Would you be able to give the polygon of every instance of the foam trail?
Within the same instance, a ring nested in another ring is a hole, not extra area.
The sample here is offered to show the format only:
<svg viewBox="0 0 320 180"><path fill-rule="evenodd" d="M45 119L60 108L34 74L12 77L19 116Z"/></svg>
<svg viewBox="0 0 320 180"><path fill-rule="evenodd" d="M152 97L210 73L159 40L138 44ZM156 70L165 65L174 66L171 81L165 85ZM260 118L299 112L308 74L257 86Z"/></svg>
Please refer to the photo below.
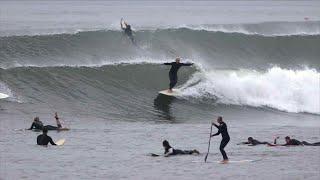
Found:
<svg viewBox="0 0 320 180"><path fill-rule="evenodd" d="M220 70L197 73L186 83L182 86L184 96L190 96L198 98L204 97L206 98L217 97L220 103L240 105L245 105L257 107L266 106L277 109L290 112L305 112L317 114L320 114L320 73L313 69L295 70L284 69L277 67L273 67L265 72L261 72L245 70L232 71L230 70ZM198 81L195 85L191 85Z"/></svg>
<svg viewBox="0 0 320 180"><path fill-rule="evenodd" d="M14 96L13 95L12 92L8 86L4 83L0 81L0 93L2 96L0 97L5 97L6 99L6 95L10 97Z"/></svg>

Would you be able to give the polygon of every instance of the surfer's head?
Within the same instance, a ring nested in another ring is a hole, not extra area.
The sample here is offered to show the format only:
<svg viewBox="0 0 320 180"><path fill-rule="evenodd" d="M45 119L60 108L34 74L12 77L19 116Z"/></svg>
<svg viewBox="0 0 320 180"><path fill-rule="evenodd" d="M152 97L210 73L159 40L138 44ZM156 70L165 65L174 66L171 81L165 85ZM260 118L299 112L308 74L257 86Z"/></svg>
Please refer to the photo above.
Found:
<svg viewBox="0 0 320 180"><path fill-rule="evenodd" d="M45 126L42 131L43 131L43 134L47 134L48 130Z"/></svg>
<svg viewBox="0 0 320 180"><path fill-rule="evenodd" d="M163 147L166 148L170 148L171 147L168 141L166 140L164 140L163 143Z"/></svg>
<svg viewBox="0 0 320 180"><path fill-rule="evenodd" d="M253 138L252 137L248 137L248 141L250 144L253 140Z"/></svg>
<svg viewBox="0 0 320 180"><path fill-rule="evenodd" d="M39 117L35 117L34 120L35 122L39 122L39 120L40 122Z"/></svg>
<svg viewBox="0 0 320 180"><path fill-rule="evenodd" d="M288 136L287 137L286 135L285 140L287 143L290 141L290 137Z"/></svg>
<svg viewBox="0 0 320 180"><path fill-rule="evenodd" d="M180 57L178 57L175 59L176 63L180 63Z"/></svg>
<svg viewBox="0 0 320 180"><path fill-rule="evenodd" d="M223 123L223 120L221 116L219 116L217 120L217 121L219 124Z"/></svg>

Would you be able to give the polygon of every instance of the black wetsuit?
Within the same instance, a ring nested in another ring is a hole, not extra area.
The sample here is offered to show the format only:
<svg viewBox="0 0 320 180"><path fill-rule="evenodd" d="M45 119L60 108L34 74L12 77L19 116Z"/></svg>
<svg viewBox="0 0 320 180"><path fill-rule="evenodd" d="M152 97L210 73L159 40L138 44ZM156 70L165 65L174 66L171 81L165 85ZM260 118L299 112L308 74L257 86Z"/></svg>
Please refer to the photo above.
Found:
<svg viewBox="0 0 320 180"><path fill-rule="evenodd" d="M215 136L221 134L222 136L222 140L220 144L220 148L219 148L224 160L228 160L228 158L226 152L224 150L225 146L227 145L230 140L230 137L227 130L227 126L224 122L222 123L218 126L214 124L216 128L217 127L218 128L218 132L217 133L212 135L213 136Z"/></svg>
<svg viewBox="0 0 320 180"><path fill-rule="evenodd" d="M306 146L320 146L320 142L313 143L305 142L307 141L302 141L302 144Z"/></svg>
<svg viewBox="0 0 320 180"><path fill-rule="evenodd" d="M60 123L59 126L55 126L49 125L44 126L42 125L44 124L40 123L33 122L30 128L29 128L30 130L34 129L39 130L43 130L43 128L47 128L47 130L58 130L60 127L61 129L61 127Z"/></svg>
<svg viewBox="0 0 320 180"><path fill-rule="evenodd" d="M49 141L52 145L56 145L53 141L51 137L47 135L43 134L42 134L38 136L37 139L37 144L40 145L48 145Z"/></svg>
<svg viewBox="0 0 320 180"><path fill-rule="evenodd" d="M164 154L170 153L167 155L171 156L169 155L177 155L181 154L182 155L188 154L192 154L195 152L191 150L185 150L175 149L171 147L167 148L166 147Z"/></svg>
<svg viewBox="0 0 320 180"><path fill-rule="evenodd" d="M163 63L166 65L171 65L171 68L169 72L169 77L170 81L169 88L172 89L176 84L178 80L178 78L177 73L180 67L183 66L190 66L194 63L179 63L173 62L171 63Z"/></svg>
<svg viewBox="0 0 320 180"><path fill-rule="evenodd" d="M242 144L247 144L255 146L256 145L264 144L268 144L268 142L261 142L255 139L253 139L252 142L245 142Z"/></svg>
<svg viewBox="0 0 320 180"><path fill-rule="evenodd" d="M130 25L126 25L126 27L125 28L121 28L123 29L125 34L129 37L133 44L135 44L132 31L131 28L131 26Z"/></svg>

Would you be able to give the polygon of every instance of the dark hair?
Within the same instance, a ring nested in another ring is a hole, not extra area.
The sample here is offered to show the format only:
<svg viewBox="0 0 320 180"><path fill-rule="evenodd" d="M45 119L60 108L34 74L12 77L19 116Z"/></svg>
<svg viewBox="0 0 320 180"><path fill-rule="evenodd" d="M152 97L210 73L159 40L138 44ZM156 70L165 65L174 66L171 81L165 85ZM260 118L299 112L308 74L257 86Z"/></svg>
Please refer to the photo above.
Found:
<svg viewBox="0 0 320 180"><path fill-rule="evenodd" d="M290 139L290 137L288 136L286 136L285 139Z"/></svg>
<svg viewBox="0 0 320 180"><path fill-rule="evenodd" d="M254 139L252 137L248 137L248 140L252 141Z"/></svg>
<svg viewBox="0 0 320 180"><path fill-rule="evenodd" d="M163 141L163 146L166 147L171 147L168 141L166 140Z"/></svg>
<svg viewBox="0 0 320 180"><path fill-rule="evenodd" d="M48 131L48 130L45 126L42 131L44 132L42 133L47 133Z"/></svg>

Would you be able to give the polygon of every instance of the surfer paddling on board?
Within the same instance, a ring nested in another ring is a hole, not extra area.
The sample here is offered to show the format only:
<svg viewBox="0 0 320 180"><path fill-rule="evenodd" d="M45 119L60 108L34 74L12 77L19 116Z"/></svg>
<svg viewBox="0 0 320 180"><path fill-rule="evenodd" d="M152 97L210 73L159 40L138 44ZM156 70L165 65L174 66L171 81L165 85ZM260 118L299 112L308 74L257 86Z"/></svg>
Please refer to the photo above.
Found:
<svg viewBox="0 0 320 180"><path fill-rule="evenodd" d="M213 122L212 123L217 129L218 127L218 132L214 134L211 135L212 137L217 135L221 134L222 138L222 140L220 144L220 148L219 148L221 153L223 157L223 161L222 159L221 163L228 163L228 157L224 149L226 145L227 145L230 140L230 137L228 133L227 126L225 122L223 122L223 120L221 116L219 116L217 120L217 121L219 125L218 125Z"/></svg>
<svg viewBox="0 0 320 180"><path fill-rule="evenodd" d="M301 141L294 139L292 139L288 136L286 136L285 139L286 143L284 144L277 144L277 139L279 139L279 137L276 137L274 140L274 144L267 144L270 146L298 146L302 145L303 147L303 145L308 146L320 146L320 142L312 143L311 143L304 141L301 142Z"/></svg>
<svg viewBox="0 0 320 180"><path fill-rule="evenodd" d="M200 154L198 150L194 149L195 150L184 150L176 149L172 148L167 140L164 140L163 143L164 151L165 149L164 156L166 157L174 155L186 155L190 154L188 155L195 154Z"/></svg>
<svg viewBox="0 0 320 180"><path fill-rule="evenodd" d="M168 63L164 63L164 65L171 65L171 68L169 72L169 78L170 82L169 86L168 93L172 93L173 92L173 88L176 84L178 80L178 78L177 74L180 67L185 66L190 66L194 64L192 63L180 63L180 59L178 56L175 61L175 62Z"/></svg>
<svg viewBox="0 0 320 180"><path fill-rule="evenodd" d="M43 134L39 135L37 138L37 144L39 145L43 145L47 146L50 141L50 144L55 145L56 145L53 141L51 137L47 135L48 131L48 129L44 127L42 131L43 131Z"/></svg>
<svg viewBox="0 0 320 180"><path fill-rule="evenodd" d="M237 145L244 144L248 144L250 146L254 146L264 144L270 144L267 142L262 142L255 139L251 137L248 137L248 141L246 142L242 142Z"/></svg>
<svg viewBox="0 0 320 180"><path fill-rule="evenodd" d="M135 44L134 38L133 37L133 33L130 25L128 24L121 18L120 24L121 26L121 28L128 37L129 37L133 44Z"/></svg>
<svg viewBox="0 0 320 180"><path fill-rule="evenodd" d="M41 130L45 128L48 130L56 130L63 129L56 111L55 116L55 118L57 126L48 125L44 126L42 122L43 121L40 121L39 117L35 117L33 122L31 126L28 130L32 130L33 129L37 130Z"/></svg>

